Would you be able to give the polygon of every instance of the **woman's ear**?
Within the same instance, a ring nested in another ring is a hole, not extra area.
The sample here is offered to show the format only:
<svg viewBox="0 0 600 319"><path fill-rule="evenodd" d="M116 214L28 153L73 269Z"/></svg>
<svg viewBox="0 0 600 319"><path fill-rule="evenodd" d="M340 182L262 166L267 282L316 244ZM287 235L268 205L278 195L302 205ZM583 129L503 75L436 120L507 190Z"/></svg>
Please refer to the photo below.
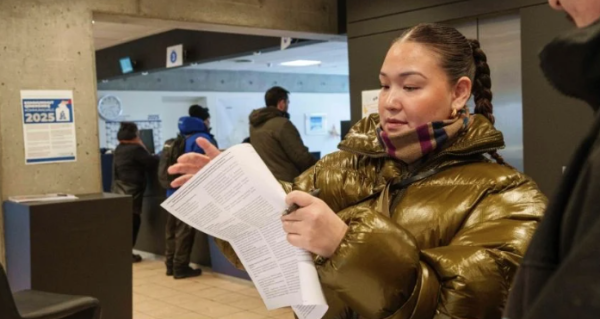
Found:
<svg viewBox="0 0 600 319"><path fill-rule="evenodd" d="M454 87L453 97L452 104L452 109L461 110L467 103L471 95L472 91L472 81L466 76L459 79Z"/></svg>

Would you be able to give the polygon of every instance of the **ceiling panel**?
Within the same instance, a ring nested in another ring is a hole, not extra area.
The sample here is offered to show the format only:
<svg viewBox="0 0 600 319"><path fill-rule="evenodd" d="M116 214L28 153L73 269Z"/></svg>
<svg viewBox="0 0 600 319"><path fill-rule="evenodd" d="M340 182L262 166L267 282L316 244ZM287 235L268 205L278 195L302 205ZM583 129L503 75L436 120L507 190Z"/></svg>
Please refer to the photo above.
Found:
<svg viewBox="0 0 600 319"><path fill-rule="evenodd" d="M320 74L343 75L348 75L348 48L346 42L324 42L315 44L302 46L290 49L251 55L225 60L199 64L188 67L193 69L210 70L241 71L269 72L280 73ZM317 66L297 67L280 66L284 62L294 61L295 60L310 60L321 61L321 64ZM239 60L248 60L252 62L237 63Z"/></svg>
<svg viewBox="0 0 600 319"><path fill-rule="evenodd" d="M95 21L93 27L96 50L100 50L120 44L171 30L171 28L159 27L111 22Z"/></svg>

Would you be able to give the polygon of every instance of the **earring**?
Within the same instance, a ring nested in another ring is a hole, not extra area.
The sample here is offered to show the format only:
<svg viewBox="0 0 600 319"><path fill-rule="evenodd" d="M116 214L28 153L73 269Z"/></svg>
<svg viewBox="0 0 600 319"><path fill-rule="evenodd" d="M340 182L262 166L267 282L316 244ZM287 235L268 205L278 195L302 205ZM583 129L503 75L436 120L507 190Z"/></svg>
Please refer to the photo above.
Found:
<svg viewBox="0 0 600 319"><path fill-rule="evenodd" d="M452 113L451 114L451 118L456 118L458 114L458 110L457 109L453 109Z"/></svg>

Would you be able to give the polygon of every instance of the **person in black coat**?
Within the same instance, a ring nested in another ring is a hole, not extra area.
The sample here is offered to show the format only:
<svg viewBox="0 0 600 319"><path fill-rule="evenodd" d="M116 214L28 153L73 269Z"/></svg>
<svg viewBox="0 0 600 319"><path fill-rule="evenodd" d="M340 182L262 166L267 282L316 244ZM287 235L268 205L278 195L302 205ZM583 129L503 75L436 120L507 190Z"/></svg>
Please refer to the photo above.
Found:
<svg viewBox="0 0 600 319"><path fill-rule="evenodd" d="M585 319L600 318L600 111L600 4L599 0L550 0L550 5L555 9L566 12L579 28L559 37L545 47L540 56L542 68L547 78L556 89L566 95L586 101L595 112L595 120L586 137L580 144L566 170L564 178L532 240L514 282L505 313L507 319L555 319L570 318Z"/></svg>
<svg viewBox="0 0 600 319"><path fill-rule="evenodd" d="M127 122L122 122L117 136L119 144L114 152L112 193L114 193L132 196L133 200L132 213L133 211L133 245L134 247L141 224L141 219L143 196L146 188L147 180L147 173L155 170L158 164L159 158L149 153L139 136L138 128L135 123ZM133 255L133 262L137 262L141 261L140 255Z"/></svg>

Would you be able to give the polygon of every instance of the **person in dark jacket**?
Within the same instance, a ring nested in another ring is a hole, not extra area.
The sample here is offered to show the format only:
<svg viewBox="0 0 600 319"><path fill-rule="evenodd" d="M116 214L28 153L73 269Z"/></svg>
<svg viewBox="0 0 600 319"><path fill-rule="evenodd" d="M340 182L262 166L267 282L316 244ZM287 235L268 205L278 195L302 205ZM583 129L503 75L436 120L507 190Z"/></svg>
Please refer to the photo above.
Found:
<svg viewBox="0 0 600 319"><path fill-rule="evenodd" d="M581 143L566 171L558 191L550 202L544 218L533 238L514 282L505 313L505 319L555 319L570 318L585 319L600 318L600 111L600 35L600 2L596 0L550 0L550 5L557 10L565 11L579 28L559 37L545 47L540 56L542 69L553 86L564 94L586 101L595 111L595 121L589 133Z"/></svg>
<svg viewBox="0 0 600 319"><path fill-rule="evenodd" d="M133 247L135 245L141 224L142 203L147 181L147 173L155 170L158 164L159 158L149 153L138 134L138 128L135 123L127 122L122 122L117 136L119 143L114 153L113 176L112 192L120 194L129 195L133 196ZM137 262L141 261L141 256L133 254L133 262Z"/></svg>
<svg viewBox="0 0 600 319"><path fill-rule="evenodd" d="M202 269L194 269L189 266L191 253L194 240L195 231L192 227L181 221L171 214L168 213L166 227L166 259L167 275L179 279L198 276L202 274ZM179 126L180 134L186 137L185 149L184 153L195 153L204 154L204 150L196 144L196 140L200 137L206 138L216 147L216 142L210 134L205 121L211 119L207 110L202 115L204 119L196 117L181 117L179 120ZM167 190L167 197L171 196L177 190L173 188ZM190 115L192 112L193 105L190 109ZM198 113L193 114L198 115Z"/></svg>
<svg viewBox="0 0 600 319"><path fill-rule="evenodd" d="M265 99L267 107L256 110L252 112L249 118L250 122L250 139L254 148L276 178L281 181L291 182L303 172L315 164L316 160L309 152L308 148L304 146L299 132L289 119L289 92L281 87L273 87L266 92Z"/></svg>

